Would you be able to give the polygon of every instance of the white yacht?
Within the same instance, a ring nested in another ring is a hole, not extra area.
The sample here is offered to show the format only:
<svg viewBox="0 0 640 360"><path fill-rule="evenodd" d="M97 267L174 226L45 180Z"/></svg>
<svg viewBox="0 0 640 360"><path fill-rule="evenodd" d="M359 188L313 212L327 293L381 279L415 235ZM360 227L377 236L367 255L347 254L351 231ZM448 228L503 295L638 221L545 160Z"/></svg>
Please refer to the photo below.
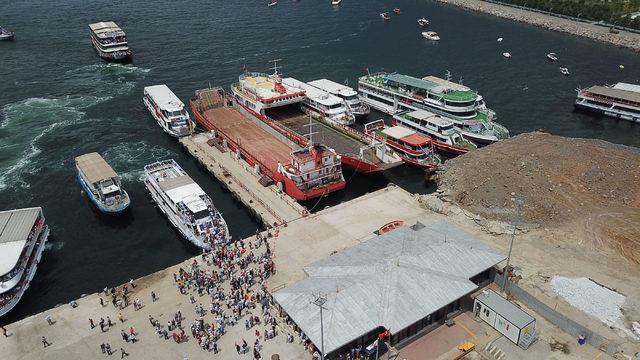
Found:
<svg viewBox="0 0 640 360"><path fill-rule="evenodd" d="M513 56L508 52L504 52L502 53L503 57L507 58L511 58Z"/></svg>
<svg viewBox="0 0 640 360"><path fill-rule="evenodd" d="M339 6L341 4L342 0L332 0L332 5L335 6Z"/></svg>
<svg viewBox="0 0 640 360"><path fill-rule="evenodd" d="M202 249L211 250L215 245L226 244L230 239L227 224L207 194L187 174L174 160L166 160L144 166L145 176L144 183L152 199L173 225L185 239Z"/></svg>
<svg viewBox="0 0 640 360"><path fill-rule="evenodd" d="M347 107L342 99L316 87L293 78L288 78L282 79L282 83L289 87L301 89L305 91L306 97L301 104L304 111L312 114L327 122L342 125L351 125L356 121L354 116Z"/></svg>
<svg viewBox="0 0 640 360"><path fill-rule="evenodd" d="M122 188L120 177L98 153L94 152L75 157L76 166L78 173L78 180L84 192L100 211L113 214L122 212L128 208L130 204L130 199L127 192Z"/></svg>
<svg viewBox="0 0 640 360"><path fill-rule="evenodd" d="M593 86L585 89L579 90L575 105L576 109L579 109L593 112L600 113L606 116L613 117L640 123L640 85L624 83L618 83L612 86Z"/></svg>
<svg viewBox="0 0 640 360"><path fill-rule="evenodd" d="M357 117L366 117L370 112L369 106L361 101L357 93L353 88L325 79L320 79L307 83L310 85L322 90L330 93L342 99L352 114Z"/></svg>
<svg viewBox="0 0 640 360"><path fill-rule="evenodd" d="M423 17L417 20L418 23L421 27L425 27L429 25L429 20L427 20L427 19Z"/></svg>
<svg viewBox="0 0 640 360"><path fill-rule="evenodd" d="M434 31L430 31L428 32L422 32L422 36L427 39L430 40L435 41L439 41L440 39L439 35L435 32Z"/></svg>
<svg viewBox="0 0 640 360"><path fill-rule="evenodd" d="M570 75L569 69L565 67L560 67L560 71L562 75L566 76Z"/></svg>
<svg viewBox="0 0 640 360"><path fill-rule="evenodd" d="M132 56L132 52L129 47L127 37L124 31L113 21L93 23L89 24L92 44L97 53L103 60L111 62L127 62L131 60Z"/></svg>
<svg viewBox="0 0 640 360"><path fill-rule="evenodd" d="M49 235L49 230L40 207L34 207L0 212L0 318L16 306L29 286L34 277Z"/></svg>
<svg viewBox="0 0 640 360"><path fill-rule="evenodd" d="M194 128L194 124L189 115L182 102L165 84L160 85L150 86L144 88L143 102L153 117L164 131L168 134L174 137L180 137L190 135Z"/></svg>

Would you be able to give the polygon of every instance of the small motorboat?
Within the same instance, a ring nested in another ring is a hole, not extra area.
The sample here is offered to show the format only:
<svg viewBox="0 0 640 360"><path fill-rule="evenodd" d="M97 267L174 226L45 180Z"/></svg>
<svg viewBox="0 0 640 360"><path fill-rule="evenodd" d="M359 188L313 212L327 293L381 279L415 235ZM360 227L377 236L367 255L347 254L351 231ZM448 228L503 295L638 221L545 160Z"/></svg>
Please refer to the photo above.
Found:
<svg viewBox="0 0 640 360"><path fill-rule="evenodd" d="M427 39L434 41L439 41L440 39L439 35L435 32L431 31L427 32L422 32L422 36Z"/></svg>
<svg viewBox="0 0 640 360"><path fill-rule="evenodd" d="M339 6L341 4L342 0L332 0L331 4L334 6Z"/></svg>
<svg viewBox="0 0 640 360"><path fill-rule="evenodd" d="M417 20L418 24L423 27L425 27L429 25L429 21L423 17L423 18Z"/></svg>
<svg viewBox="0 0 640 360"><path fill-rule="evenodd" d="M4 28L0 27L0 41L10 41L15 40L15 33Z"/></svg>
<svg viewBox="0 0 640 360"><path fill-rule="evenodd" d="M497 37L497 42L502 42L503 40L502 36L501 38L500 36L498 39Z"/></svg>
<svg viewBox="0 0 640 360"><path fill-rule="evenodd" d="M512 57L510 53L508 52L504 52L502 53L503 57L507 58L511 58Z"/></svg>
<svg viewBox="0 0 640 360"><path fill-rule="evenodd" d="M547 57L550 61L557 61L558 59L557 55L554 53L549 53L548 52Z"/></svg>
<svg viewBox="0 0 640 360"><path fill-rule="evenodd" d="M398 15L402 13L401 12L400 8L394 8L393 10L394 14Z"/></svg>
<svg viewBox="0 0 640 360"><path fill-rule="evenodd" d="M390 17L388 13L386 12L382 13L380 13L380 17L384 20L386 21L391 19L390 18Z"/></svg>
<svg viewBox="0 0 640 360"><path fill-rule="evenodd" d="M277 5L278 3L278 1L277 0L273 0L268 3L268 7L272 7Z"/></svg>
<svg viewBox="0 0 640 360"><path fill-rule="evenodd" d="M624 65L620 64L619 67L620 69L624 69L626 67Z"/></svg>
<svg viewBox="0 0 640 360"><path fill-rule="evenodd" d="M568 69L569 68L564 67L560 67L560 72L565 76L571 75L570 74L570 73Z"/></svg>

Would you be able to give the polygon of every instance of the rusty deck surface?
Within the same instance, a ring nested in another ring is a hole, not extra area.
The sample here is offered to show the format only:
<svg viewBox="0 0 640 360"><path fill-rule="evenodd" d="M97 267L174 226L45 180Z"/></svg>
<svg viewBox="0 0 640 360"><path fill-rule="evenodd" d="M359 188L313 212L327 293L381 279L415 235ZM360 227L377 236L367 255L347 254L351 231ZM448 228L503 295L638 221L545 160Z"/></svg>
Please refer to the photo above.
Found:
<svg viewBox="0 0 640 360"><path fill-rule="evenodd" d="M285 164L290 162L291 158L290 154L292 150L288 145L282 142L266 131L248 119L235 109L227 107L222 107L211 109L204 112L204 118L208 122L226 137L235 143L265 166L272 172L276 172L278 163Z"/></svg>

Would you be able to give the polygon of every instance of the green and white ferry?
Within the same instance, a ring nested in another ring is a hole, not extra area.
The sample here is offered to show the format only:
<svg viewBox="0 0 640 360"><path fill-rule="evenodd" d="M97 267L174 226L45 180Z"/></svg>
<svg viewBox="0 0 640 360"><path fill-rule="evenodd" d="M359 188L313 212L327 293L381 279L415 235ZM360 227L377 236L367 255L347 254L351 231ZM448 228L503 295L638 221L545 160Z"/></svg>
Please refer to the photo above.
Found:
<svg viewBox="0 0 640 360"><path fill-rule="evenodd" d="M466 86L433 76L428 76L421 79L396 73L382 73L368 74L358 79L358 93L363 102L377 110L392 115L408 110L425 110L450 119L466 138L480 145L486 145L509 137L509 132L505 127L494 121L495 113L486 107L483 97Z"/></svg>

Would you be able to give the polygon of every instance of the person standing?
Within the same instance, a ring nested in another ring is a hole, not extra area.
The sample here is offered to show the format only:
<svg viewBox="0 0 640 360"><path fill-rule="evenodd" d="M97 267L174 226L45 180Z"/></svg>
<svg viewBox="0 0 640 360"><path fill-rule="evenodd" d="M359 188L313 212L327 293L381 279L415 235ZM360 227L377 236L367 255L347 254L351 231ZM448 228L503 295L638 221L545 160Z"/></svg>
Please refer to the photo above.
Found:
<svg viewBox="0 0 640 360"><path fill-rule="evenodd" d="M103 342L100 346L102 354L105 354L106 352L106 347L104 343Z"/></svg>
<svg viewBox="0 0 640 360"><path fill-rule="evenodd" d="M155 292L152 291L151 293L152 301L155 302L157 300L157 296L156 296Z"/></svg>
<svg viewBox="0 0 640 360"><path fill-rule="evenodd" d="M105 348L108 355L112 355L112 351L110 346L111 345L107 343L106 345L105 343Z"/></svg>
<svg viewBox="0 0 640 360"><path fill-rule="evenodd" d="M43 347L43 348L47 348L46 347L51 345L51 343L49 343L45 337L46 336L42 336L41 343L42 341Z"/></svg>
<svg viewBox="0 0 640 360"><path fill-rule="evenodd" d="M7 332L7 330L4 326L0 326L0 328L2 331L4 337L7 338L9 336Z"/></svg>
<svg viewBox="0 0 640 360"><path fill-rule="evenodd" d="M120 323L124 323L124 318L121 312L118 314L118 318L120 322Z"/></svg>

